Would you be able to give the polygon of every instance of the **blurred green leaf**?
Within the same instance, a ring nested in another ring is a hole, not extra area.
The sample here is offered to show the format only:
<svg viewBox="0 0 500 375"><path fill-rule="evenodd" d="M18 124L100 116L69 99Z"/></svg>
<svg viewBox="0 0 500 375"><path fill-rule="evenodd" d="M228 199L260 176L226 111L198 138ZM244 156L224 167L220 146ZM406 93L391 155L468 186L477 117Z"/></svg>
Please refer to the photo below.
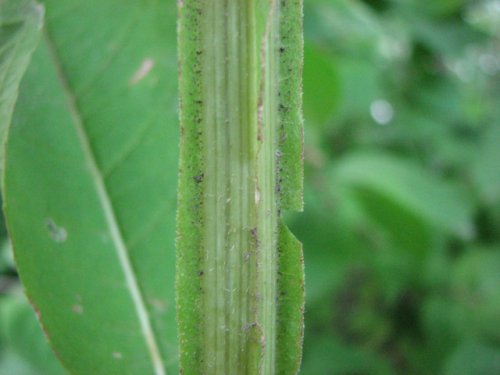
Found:
<svg viewBox="0 0 500 375"><path fill-rule="evenodd" d="M338 64L340 84L340 115L343 120L348 122L354 120L362 120L366 121L370 115L370 106L375 100L380 99L384 96L379 72L372 63L355 58L344 57L338 60Z"/></svg>
<svg viewBox="0 0 500 375"><path fill-rule="evenodd" d="M406 288L422 285L425 279L421 269L425 264L425 259L435 248L433 233L429 224L413 211L403 204L389 196L373 190L361 188L357 190L355 197L362 205L366 213L365 222L360 228L360 232L374 252L371 257L377 274L388 301L395 301Z"/></svg>
<svg viewBox="0 0 500 375"><path fill-rule="evenodd" d="M306 27L306 36L308 36L318 41L334 43L333 47L337 50L345 50L359 53L365 56L372 54L377 46L376 40L383 34L384 30L382 24L371 9L362 1L354 0L341 0L333 2L329 0L310 0L305 2L306 12L305 29ZM308 35L308 30L314 30L314 32Z"/></svg>
<svg viewBox="0 0 500 375"><path fill-rule="evenodd" d="M6 271L10 269L14 269L15 268L11 245L9 241L5 240L0 245L0 276Z"/></svg>
<svg viewBox="0 0 500 375"><path fill-rule="evenodd" d="M495 340L500 340L500 327L497 323L500 315L500 295L499 291L500 281L500 252L495 248L487 249L473 248L456 263L452 273L451 286L452 296L457 304L457 321L456 330L466 336L476 336L480 335Z"/></svg>
<svg viewBox="0 0 500 375"><path fill-rule="evenodd" d="M294 232L304 241L307 293L304 374L371 374L376 370L364 368L371 355L389 365L380 373L417 374L442 374L445 364L457 360L462 347L471 340L480 343L476 352L498 350L497 266L500 217L498 134L499 130L497 97L500 93L498 56L499 14L495 0L473 2L460 0L342 1L312 0L305 3L306 44L322 56L309 55L310 63L305 82L306 115L310 126L306 134L306 160L310 168L306 178L306 213L292 224ZM336 91L337 100L331 108L326 101L316 108L314 90L307 90L307 86L320 87L314 80L328 69L319 63L325 57L333 78L325 77L323 92ZM381 103L392 107L392 118L380 127L374 109ZM484 368L495 374L498 369L482 366L465 367L470 375ZM347 347L362 354L354 360L346 354ZM349 361L337 358L335 353L343 353ZM361 287L363 278L371 287Z"/></svg>
<svg viewBox="0 0 500 375"><path fill-rule="evenodd" d="M491 375L500 373L500 350L479 342L466 342L459 346L453 355L448 359L443 372L444 375Z"/></svg>
<svg viewBox="0 0 500 375"><path fill-rule="evenodd" d="M314 46L310 46L305 49L304 84L304 90L306 94L304 97L304 113L306 122L323 126L330 120L337 109L340 93L336 67L332 58Z"/></svg>
<svg viewBox="0 0 500 375"><path fill-rule="evenodd" d="M410 10L419 12L417 11L428 13L426 17L433 16L443 16L451 14L460 10L463 5L468 1L466 0L441 0L429 2L424 2L416 0L397 0L398 5L406 7Z"/></svg>
<svg viewBox="0 0 500 375"><path fill-rule="evenodd" d="M7 348L5 351L0 352L0 374L3 375L51 375L49 374L42 374L38 372L28 365L25 359L20 356L12 350Z"/></svg>
<svg viewBox="0 0 500 375"><path fill-rule="evenodd" d="M468 239L474 234L471 222L471 201L462 188L453 185L441 180L416 164L401 158L395 158L387 154L372 152L351 153L351 154L343 159L338 161L333 174L332 183L345 185L354 189L361 189L375 192L382 195L414 213L433 225L453 232Z"/></svg>
<svg viewBox="0 0 500 375"><path fill-rule="evenodd" d="M17 98L18 86L29 62L33 51L37 45L42 24L44 11L42 6L31 0L0 0L0 149L0 169L3 169L3 162L4 154L3 149L8 128L11 118L13 109Z"/></svg>
<svg viewBox="0 0 500 375"><path fill-rule="evenodd" d="M349 231L343 231L344 227L341 225L335 225L330 218L325 217L321 212L309 210L306 213L302 214L299 220L295 221L291 224L291 228L309 250L305 258L305 265L307 277L306 281L308 290L306 297L308 302L322 301L334 288L342 282L345 273L344 269L346 265L348 258L345 252L351 249L355 249L357 244Z"/></svg>
<svg viewBox="0 0 500 375"><path fill-rule="evenodd" d="M482 201L487 204L493 204L500 201L500 126L495 123L484 135L480 145L479 151L475 157L473 168L473 177Z"/></svg>
<svg viewBox="0 0 500 375"><path fill-rule="evenodd" d="M383 375L391 375L395 373L390 369L390 364L386 361L369 352L354 346L344 345L337 340L326 336L321 336L314 342L306 342L305 349L311 357L311 360L303 367L303 374L324 374L335 375L358 374Z"/></svg>
<svg viewBox="0 0 500 375"><path fill-rule="evenodd" d="M0 298L0 334L5 337L5 341L11 351L14 351L16 356L23 358L26 363L40 375L58 375L67 374L58 361L52 352L44 335L38 323L35 315L31 307L25 298L20 295L8 295ZM17 375L19 370L11 373Z"/></svg>
<svg viewBox="0 0 500 375"><path fill-rule="evenodd" d="M425 361L432 367L436 373L441 369L443 362L455 348L460 339L460 335L456 333L456 321L457 311L456 306L440 294L440 290L436 290L434 295L433 293L425 299L421 308L421 317L423 329L426 338L427 346L425 351L420 350L420 359Z"/></svg>

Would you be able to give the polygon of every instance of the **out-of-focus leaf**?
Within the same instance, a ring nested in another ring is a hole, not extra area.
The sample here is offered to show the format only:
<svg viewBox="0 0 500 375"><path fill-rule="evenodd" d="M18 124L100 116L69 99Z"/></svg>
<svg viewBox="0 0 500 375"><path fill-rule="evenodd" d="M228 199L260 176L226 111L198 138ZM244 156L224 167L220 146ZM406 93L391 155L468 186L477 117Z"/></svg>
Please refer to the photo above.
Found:
<svg viewBox="0 0 500 375"><path fill-rule="evenodd" d="M463 336L475 336L479 335L495 340L500 340L500 327L497 323L500 315L500 295L499 291L500 279L500 253L497 248L473 248L458 261L453 269L451 281L451 294L454 301L457 305L456 316L457 321L456 330Z"/></svg>
<svg viewBox="0 0 500 375"><path fill-rule="evenodd" d="M442 128L434 130L439 134L442 131L450 131L446 126L446 122L460 123L464 119L465 115L461 95L459 83L454 80L445 80L442 81L427 83L421 85L415 95L421 107L425 108L425 112L422 116L431 116L431 119L437 122L437 126ZM446 137L451 138L451 134L448 133ZM412 126L419 126L417 123Z"/></svg>
<svg viewBox="0 0 500 375"><path fill-rule="evenodd" d="M380 74L372 63L355 58L347 58L338 59L337 65L339 70L340 90L340 98L339 109L341 118L345 120L362 120L366 121L370 115L370 106L374 101L383 97L383 93Z"/></svg>
<svg viewBox="0 0 500 375"><path fill-rule="evenodd" d="M31 0L0 0L0 169L3 169L3 162L4 154L3 149L8 127L18 92L18 86L29 62L33 51L38 43L44 12L43 7Z"/></svg>
<svg viewBox="0 0 500 375"><path fill-rule="evenodd" d="M0 275L6 270L15 268L11 245L9 241L5 240L0 244Z"/></svg>
<svg viewBox="0 0 500 375"><path fill-rule="evenodd" d="M176 4L172 2L123 0L46 0L47 21L42 43L37 51L22 83L7 146L5 184L5 211L19 272L29 298L37 310L52 346L67 369L74 375L121 375L125 374L160 375L177 372L176 335L174 292L175 257L174 252L177 158L176 33Z"/></svg>
<svg viewBox="0 0 500 375"><path fill-rule="evenodd" d="M60 375L67 374L51 350L32 309L28 302L20 295L9 295L0 298L0 334L5 337L5 342L12 352L13 351L40 375Z"/></svg>
<svg viewBox="0 0 500 375"><path fill-rule="evenodd" d="M352 345L346 345L333 338L325 336L321 336L313 342L305 344L306 355L309 355L310 360L303 369L303 374L325 374L334 375L357 374L384 375L392 375L395 373L391 370L390 365L387 361L368 351Z"/></svg>
<svg viewBox="0 0 500 375"><path fill-rule="evenodd" d="M291 228L309 250L305 259L308 292L306 295L308 302L316 302L325 298L334 288L340 284L343 279L345 273L344 269L349 259L346 252L353 249L352 256L356 256L357 243L350 232L341 224L336 226L331 218L326 217L319 211L310 209L297 220L291 224Z"/></svg>
<svg viewBox="0 0 500 375"><path fill-rule="evenodd" d="M416 0L401 0L396 2L398 5L406 8L410 11L424 13L420 15L421 17L428 16L443 16L451 14L457 11L462 7L466 0L440 0L429 2L424 2Z"/></svg>
<svg viewBox="0 0 500 375"><path fill-rule="evenodd" d="M460 338L455 329L456 323L457 310L456 305L452 304L448 299L441 296L438 289L435 295L428 296L423 302L420 311L420 316L423 332L426 338L427 344L426 350L421 354L426 362L436 369L441 369L443 361L446 358L453 352Z"/></svg>
<svg viewBox="0 0 500 375"><path fill-rule="evenodd" d="M3 375L51 375L49 374L42 374L38 372L27 364L24 358L20 357L17 353L6 347L4 351L0 351L0 374Z"/></svg>
<svg viewBox="0 0 500 375"><path fill-rule="evenodd" d="M344 279L350 263L366 260L369 253L356 232L356 227L363 218L363 214L355 201L341 194L338 190L331 187L328 183L322 184L318 182L313 190L312 183L306 184L305 195L305 201L309 203L304 213L295 217L290 223L291 229L304 244L304 248L308 250L305 256L305 264L307 279L307 289L306 298L308 303L315 303L323 301L336 289L340 286Z"/></svg>
<svg viewBox="0 0 500 375"><path fill-rule="evenodd" d="M473 167L473 177L482 201L487 204L492 204L500 201L500 126L494 123L492 127L485 133L475 160Z"/></svg>
<svg viewBox="0 0 500 375"><path fill-rule="evenodd" d="M359 361L369 361L364 357L340 366L334 352L346 353L333 344L339 337L338 330L348 326L351 332L364 333L344 336L350 346L365 349L382 336L377 325L390 324L389 337L374 356L388 360L393 371L398 374L442 374L449 356L470 339L488 343L491 349L498 349L498 310L494 289L486 286L500 283L493 275L498 267L493 253L498 252L500 219L498 136L499 56L498 51L499 13L497 0L472 1L454 0L348 1L306 0L306 37L311 45L333 60L339 100L334 113L323 127L308 126L306 157L310 167L306 189L306 212L291 225L305 245L307 295L304 373L332 374L341 366L340 374L373 373L372 369L360 369ZM346 320L341 322L334 319L340 304L336 297L346 289L346 280L353 269L363 269L377 286L378 304L358 305L353 294L345 292L346 304L357 307L344 313ZM393 119L384 126L375 126L371 106L383 99L393 106ZM367 149L390 150L389 167L377 157L371 162L371 153L360 162L343 164ZM386 313L386 318L371 324L367 310L373 311L379 308ZM488 249L472 250L478 244L487 244ZM480 367L466 368L473 375Z"/></svg>
<svg viewBox="0 0 500 375"><path fill-rule="evenodd" d="M465 13L465 18L468 23L480 30L489 33L493 36L497 36L500 35L500 29L499 24L500 14L496 0L485 0L483 1L475 1L469 3Z"/></svg>
<svg viewBox="0 0 500 375"><path fill-rule="evenodd" d="M426 10L421 8L410 5L400 7L400 15L408 25L414 41L421 43L432 51L438 55L445 55L456 56L462 53L465 45L479 42L484 40L484 35L469 27L461 20L455 17L444 17L437 21L438 18L432 18L425 14ZM435 4L440 3L440 1L430 2L423 2L419 1L418 5Z"/></svg>
<svg viewBox="0 0 500 375"><path fill-rule="evenodd" d="M407 206L389 196L374 190L359 188L354 196L360 203L366 212L365 223L360 229L360 233L365 239L365 243L372 248L373 252L371 259L376 266L374 271L378 276L386 297L388 301L395 301L405 289L423 284L424 277L422 270L425 264L425 260L429 253L435 250L433 238L433 232L427 222Z"/></svg>
<svg viewBox="0 0 500 375"><path fill-rule="evenodd" d="M386 197L424 219L433 225L436 225L445 230L451 231L464 237L469 237L473 234L471 224L471 204L470 199L461 188L441 180L416 164L406 160L392 157L386 154L361 152L351 154L338 162L333 175L332 183L345 185L353 189L371 190Z"/></svg>
<svg viewBox="0 0 500 375"><path fill-rule="evenodd" d="M311 46L305 49L304 84L304 90L306 93L304 97L304 113L306 121L319 125L324 125L329 120L336 111L339 99L339 84L333 58L313 46Z"/></svg>
<svg viewBox="0 0 500 375"><path fill-rule="evenodd" d="M500 373L500 350L483 343L471 341L473 342L466 342L459 346L452 356L446 362L443 373L445 375L491 375Z"/></svg>
<svg viewBox="0 0 500 375"><path fill-rule="evenodd" d="M498 292L499 279L498 272L500 265L500 257L495 248L471 248L464 256L459 259L450 272L449 268L446 282L442 284L446 289L442 290L435 286L432 295L425 300L422 309L422 323L429 342L429 355L433 362L439 363L460 345L461 340L472 338L483 338L493 342L500 337L500 333L497 322L500 315L500 300ZM449 294L443 294L446 290Z"/></svg>
<svg viewBox="0 0 500 375"><path fill-rule="evenodd" d="M326 42L335 43L332 47L336 50L343 50L354 51L366 56L372 54L377 46L376 40L385 32L382 25L369 7L361 1L355 0L343 0L333 2L329 0L311 0L305 3L306 9L306 17L305 21L306 33L306 37L308 29L314 27L311 37L324 43ZM308 10L307 6L312 6Z"/></svg>

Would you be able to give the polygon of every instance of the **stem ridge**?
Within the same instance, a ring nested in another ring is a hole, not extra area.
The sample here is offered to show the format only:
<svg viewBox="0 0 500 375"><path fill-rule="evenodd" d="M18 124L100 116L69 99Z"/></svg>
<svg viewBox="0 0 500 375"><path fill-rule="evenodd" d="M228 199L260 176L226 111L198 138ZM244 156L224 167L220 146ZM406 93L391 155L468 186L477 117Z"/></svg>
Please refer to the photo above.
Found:
<svg viewBox="0 0 500 375"><path fill-rule="evenodd" d="M288 139L289 128L301 129L301 117L293 122L281 114L282 95L301 90L300 86L281 89L289 83L283 72L281 29L289 20L283 18L291 6L301 16L301 1L255 0L240 1L224 0L184 0L179 6L180 16L179 31L181 130L182 128L178 220L178 318L180 326L181 366L185 374L280 374L279 344L280 337L301 342L301 338L282 334L281 312L285 305L297 312L291 325L302 326L300 306L292 306L285 300L281 303L279 289L293 284L279 279L279 270L282 257L288 258L288 250L283 248L280 214L282 208L295 208L299 205L284 205L290 191L303 188L300 184L289 183L284 195L281 184L289 178L300 181L302 174L302 140L293 136ZM299 153L299 163L281 162L288 155L291 142ZM301 33L301 17L292 32ZM301 113L300 104L294 113Z"/></svg>

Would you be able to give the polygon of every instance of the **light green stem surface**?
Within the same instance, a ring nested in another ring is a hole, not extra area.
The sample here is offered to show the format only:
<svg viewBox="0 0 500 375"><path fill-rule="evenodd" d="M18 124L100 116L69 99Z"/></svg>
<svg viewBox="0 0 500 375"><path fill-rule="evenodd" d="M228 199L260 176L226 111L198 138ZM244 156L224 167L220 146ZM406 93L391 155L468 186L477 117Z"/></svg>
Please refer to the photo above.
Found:
<svg viewBox="0 0 500 375"><path fill-rule="evenodd" d="M300 127L300 86L281 88L285 80L281 57L285 48L280 36L280 26L296 22L298 65L289 69L301 73L301 2L250 0L184 0L180 5L180 23L179 32L181 79L181 164L178 223L178 318L180 323L181 367L188 374L279 374L278 337L287 337L281 330L279 284L287 284L279 278L280 208L300 208L300 204L282 204L281 186L284 179L301 180L301 149L301 132L296 129L287 142L287 127ZM292 325L299 326L297 340L301 340L303 288L300 281L297 303L293 303ZM287 116L280 112L284 107L279 96L287 97L295 88L297 109L288 111L297 117L286 124ZM296 149L296 165L283 173L282 153ZM281 6L294 8L296 18L283 21ZM292 189L293 182L288 181L287 190L294 189L299 198L285 197L285 201L301 201L301 183ZM297 277L302 281L300 256L297 260ZM298 247L290 241L289 252Z"/></svg>

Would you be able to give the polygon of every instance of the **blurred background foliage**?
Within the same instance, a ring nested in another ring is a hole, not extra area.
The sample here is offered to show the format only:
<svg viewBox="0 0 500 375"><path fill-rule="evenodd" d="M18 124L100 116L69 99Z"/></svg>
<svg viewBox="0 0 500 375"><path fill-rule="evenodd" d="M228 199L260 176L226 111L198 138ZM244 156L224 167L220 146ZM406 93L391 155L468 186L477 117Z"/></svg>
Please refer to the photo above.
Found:
<svg viewBox="0 0 500 375"><path fill-rule="evenodd" d="M287 217L294 232L304 244L307 282L306 329L302 375L391 375L395 374L500 375L500 0L305 0L305 53L304 108L306 124L305 160L306 164L305 213ZM35 317L21 293L5 230L1 230L4 245L0 251L0 375L64 375L46 344Z"/></svg>
<svg viewBox="0 0 500 375"><path fill-rule="evenodd" d="M391 374L500 375L500 1L437 0L433 1L405 0L306 0L305 15L306 50L304 107L306 122L306 208L304 214L292 218L292 229L304 243L307 287L306 327L303 374Z"/></svg>

